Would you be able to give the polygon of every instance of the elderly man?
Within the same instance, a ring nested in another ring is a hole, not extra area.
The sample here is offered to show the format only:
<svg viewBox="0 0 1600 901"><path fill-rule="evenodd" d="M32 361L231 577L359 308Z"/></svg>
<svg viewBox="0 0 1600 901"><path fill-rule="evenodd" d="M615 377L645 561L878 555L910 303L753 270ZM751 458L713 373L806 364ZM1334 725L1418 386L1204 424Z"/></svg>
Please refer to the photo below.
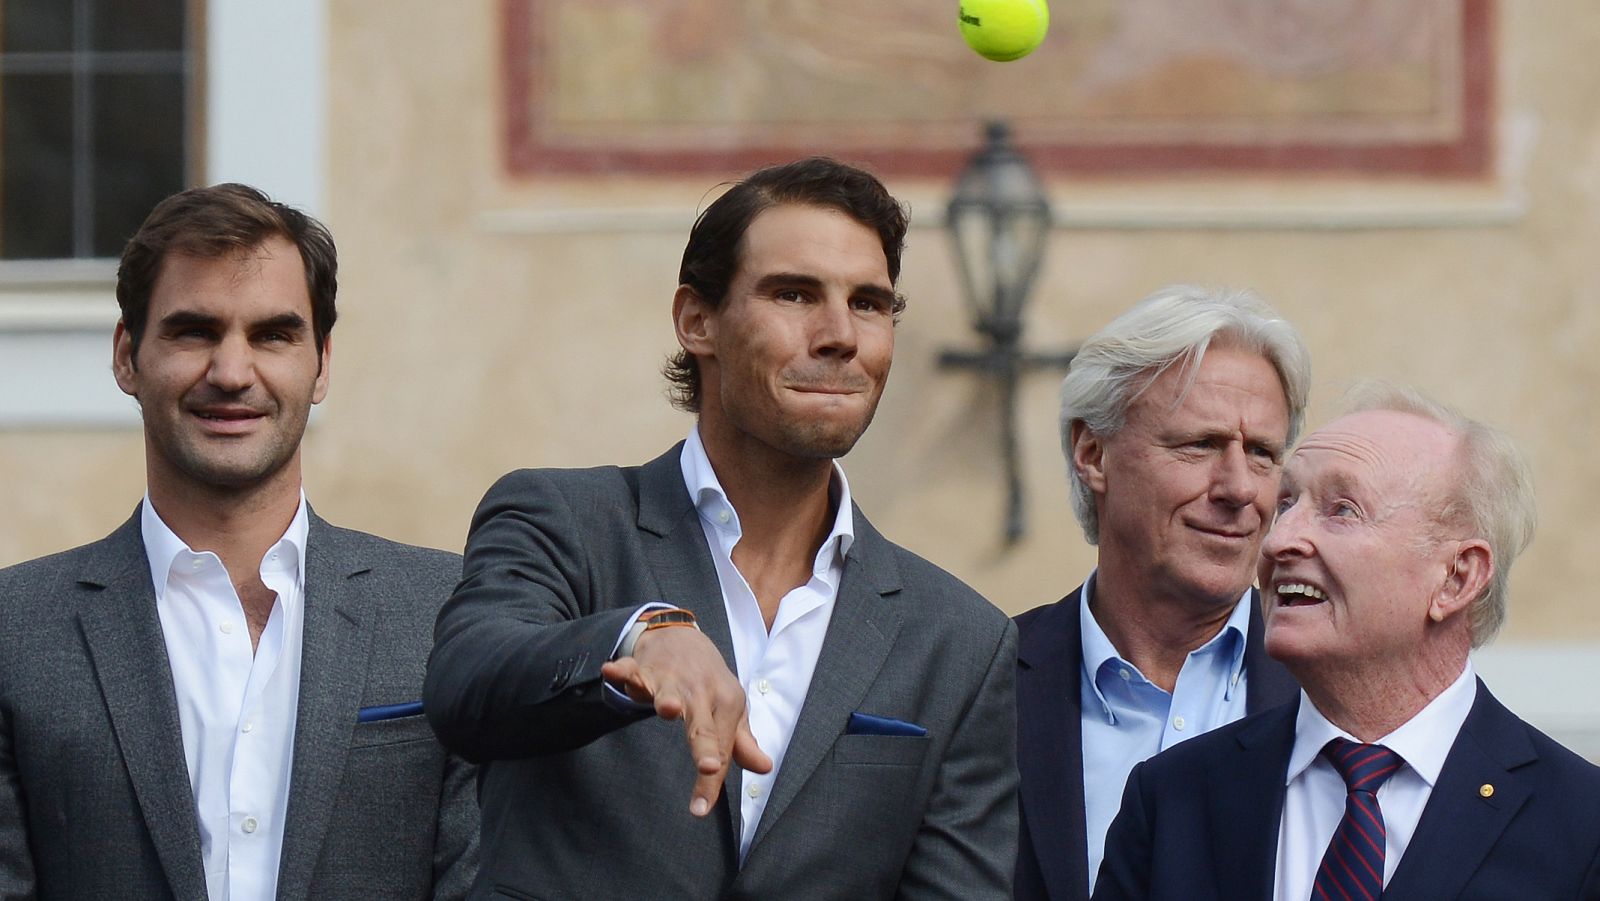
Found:
<svg viewBox="0 0 1600 901"><path fill-rule="evenodd" d="M1355 411L1308 437L1286 467L1276 521L1264 545L1260 569L1269 653L1286 663L1304 688L1299 700L1183 745L1135 768L1110 834L1096 899L1294 899L1315 898L1586 899L1600 897L1600 771L1508 712L1474 676L1468 652L1490 640L1504 619L1509 566L1533 535L1534 511L1529 471L1513 445L1499 433L1405 389L1369 388Z"/></svg>
<svg viewBox="0 0 1600 901"><path fill-rule="evenodd" d="M1118 806L1126 776L1135 763L1188 738L1293 697L1293 682L1261 649L1262 628L1251 585L1260 542L1271 520L1282 456L1299 431L1308 392L1310 362L1296 330L1252 294L1172 287L1153 294L1085 342L1062 386L1061 426L1075 508L1089 543L1098 545L1098 566L1083 586L1059 602L1019 616L1018 683L1022 832L1016 875L1017 899L1086 899L1101 859L1103 836Z"/></svg>
<svg viewBox="0 0 1600 901"><path fill-rule="evenodd" d="M668 367L679 404L699 414L686 439L643 467L516 471L489 489L468 537L464 579L439 618L426 695L427 712L447 745L482 763L484 864L474 897L753 899L1008 899L1016 836L1013 685L1015 632L1007 618L961 582L882 537L858 509L837 463L868 427L888 375L901 300L894 290L907 221L903 210L872 175L830 160L810 159L758 171L710 204L691 230L671 308L681 352Z"/></svg>

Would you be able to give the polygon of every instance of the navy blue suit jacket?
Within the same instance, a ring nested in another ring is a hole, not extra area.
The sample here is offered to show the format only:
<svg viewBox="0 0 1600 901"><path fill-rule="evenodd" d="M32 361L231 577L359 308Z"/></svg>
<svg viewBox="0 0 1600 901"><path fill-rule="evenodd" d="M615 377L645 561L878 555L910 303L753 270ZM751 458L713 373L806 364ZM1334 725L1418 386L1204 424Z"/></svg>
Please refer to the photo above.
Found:
<svg viewBox="0 0 1600 901"><path fill-rule="evenodd" d="M1383 896L1387 899L1466 899L1536 901L1600 898L1600 770L1511 714L1479 681L1476 700L1449 753L1413 836ZM1106 855L1093 898L1097 901L1124 899L1181 899L1187 901L1248 901L1272 898L1286 774L1298 705L1297 701L1190 740L1137 766L1129 776L1122 808L1108 832Z"/></svg>
<svg viewBox="0 0 1600 901"><path fill-rule="evenodd" d="M1080 623L1081 586L1060 601L1016 616L1019 636L1017 680L1021 829L1015 884L1016 901L1088 901L1089 887L1082 753L1081 704L1082 641ZM1258 592L1250 591L1250 619L1244 663L1247 676L1247 712L1254 713L1295 698L1299 688L1283 666L1265 655L1262 645L1263 631Z"/></svg>

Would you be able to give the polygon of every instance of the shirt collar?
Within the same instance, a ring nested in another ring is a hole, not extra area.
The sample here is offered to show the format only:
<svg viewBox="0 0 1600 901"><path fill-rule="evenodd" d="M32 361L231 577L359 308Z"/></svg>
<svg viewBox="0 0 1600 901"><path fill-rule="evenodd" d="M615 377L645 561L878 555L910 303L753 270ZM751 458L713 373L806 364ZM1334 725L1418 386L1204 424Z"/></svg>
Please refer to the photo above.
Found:
<svg viewBox="0 0 1600 901"><path fill-rule="evenodd" d="M1108 662L1123 663L1122 658L1091 612L1090 605L1097 575L1097 568L1086 581L1081 592L1080 627L1085 680L1091 687L1109 722L1115 723L1114 713L1098 684L1098 675ZM1243 675L1244 657L1250 623L1250 589L1247 588L1222 628L1212 639L1190 652L1190 656L1217 653L1228 655L1228 685L1225 691L1225 698L1231 698Z"/></svg>
<svg viewBox="0 0 1600 901"><path fill-rule="evenodd" d="M742 532L737 513L728 500L708 457L696 425L687 436L680 459L681 470L687 490L705 524L731 538L730 545L736 543ZM831 498L837 510L832 529L820 547L814 565L814 573L823 575L834 561L841 563L854 542L852 504L848 481L836 460L830 485Z"/></svg>
<svg viewBox="0 0 1600 901"><path fill-rule="evenodd" d="M1469 659L1459 677L1408 721L1375 742L1395 752L1431 787L1436 783L1445 760L1475 700L1476 694L1476 676ZM1316 708L1302 688L1295 728L1295 739L1288 766L1286 784L1291 783L1314 762L1327 742L1335 738L1358 742L1356 738L1332 723Z"/></svg>
<svg viewBox="0 0 1600 901"><path fill-rule="evenodd" d="M196 553L168 527L155 510L147 491L141 507L141 530L156 599L164 597L171 570L180 555ZM262 571L275 570L292 573L297 584L304 587L305 551L309 529L308 507L302 489L296 512L284 534L268 550L261 563Z"/></svg>

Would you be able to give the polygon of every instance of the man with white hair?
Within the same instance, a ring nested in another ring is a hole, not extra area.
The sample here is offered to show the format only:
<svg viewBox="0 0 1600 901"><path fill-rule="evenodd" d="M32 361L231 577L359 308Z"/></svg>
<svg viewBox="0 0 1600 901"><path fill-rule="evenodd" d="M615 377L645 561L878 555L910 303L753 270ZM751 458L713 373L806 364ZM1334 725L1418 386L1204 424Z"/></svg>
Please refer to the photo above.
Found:
<svg viewBox="0 0 1600 901"><path fill-rule="evenodd" d="M1117 811L1124 782L1134 764L1193 736L1294 697L1294 682L1262 652L1260 611L1251 584L1261 541L1271 521L1282 459L1302 424L1310 380L1308 354L1295 328L1251 293L1170 287L1143 300L1084 343L1062 385L1061 427L1075 509L1089 543L1098 545L1098 566L1082 586L1058 602L1020 615L1017 681L1022 828L1016 876L1016 899L1086 899L1101 859L1105 831Z"/></svg>
<svg viewBox="0 0 1600 901"><path fill-rule="evenodd" d="M1600 771L1507 711L1475 676L1468 652L1490 640L1504 620L1508 570L1532 537L1535 516L1531 480L1522 456L1504 435L1404 388L1368 388L1356 409L1308 437L1288 463L1260 565L1268 653L1285 663L1304 688L1297 701L1229 726L1138 765L1128 780L1123 806L1110 830L1095 899L1414 898L1487 899L1600 899Z"/></svg>

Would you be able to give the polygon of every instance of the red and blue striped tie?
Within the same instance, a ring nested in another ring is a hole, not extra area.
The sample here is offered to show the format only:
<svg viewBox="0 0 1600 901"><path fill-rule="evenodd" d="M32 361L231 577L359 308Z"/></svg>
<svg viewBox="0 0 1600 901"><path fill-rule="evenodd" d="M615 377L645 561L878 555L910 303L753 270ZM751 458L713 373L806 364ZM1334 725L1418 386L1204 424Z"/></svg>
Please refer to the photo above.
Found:
<svg viewBox="0 0 1600 901"><path fill-rule="evenodd" d="M1321 752L1341 774L1348 789L1345 813L1335 831L1316 875L1312 901L1375 901L1382 895L1385 858L1386 829L1375 792L1404 763L1398 754L1380 745L1360 744L1334 738Z"/></svg>

